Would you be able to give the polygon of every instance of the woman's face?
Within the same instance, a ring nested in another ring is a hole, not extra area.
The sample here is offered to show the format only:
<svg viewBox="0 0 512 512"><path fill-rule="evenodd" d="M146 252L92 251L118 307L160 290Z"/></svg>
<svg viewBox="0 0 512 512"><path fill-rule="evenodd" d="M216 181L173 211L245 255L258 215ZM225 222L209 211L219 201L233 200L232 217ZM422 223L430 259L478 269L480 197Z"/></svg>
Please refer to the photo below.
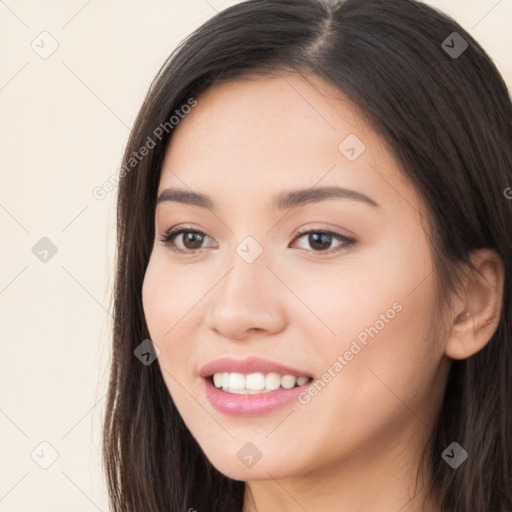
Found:
<svg viewBox="0 0 512 512"><path fill-rule="evenodd" d="M160 351L158 361L168 389L184 421L212 464L231 479L250 480L321 475L323 470L358 471L399 460L406 465L417 459L438 408L445 382L446 368L442 336L435 332L433 266L422 223L426 212L419 196L403 176L395 159L356 108L331 86L313 76L311 84L295 74L276 78L260 77L215 85L198 98L198 103L175 129L162 170L155 219L156 236L143 287L143 306L151 338ZM161 241L171 227L186 230L165 242Z"/></svg>

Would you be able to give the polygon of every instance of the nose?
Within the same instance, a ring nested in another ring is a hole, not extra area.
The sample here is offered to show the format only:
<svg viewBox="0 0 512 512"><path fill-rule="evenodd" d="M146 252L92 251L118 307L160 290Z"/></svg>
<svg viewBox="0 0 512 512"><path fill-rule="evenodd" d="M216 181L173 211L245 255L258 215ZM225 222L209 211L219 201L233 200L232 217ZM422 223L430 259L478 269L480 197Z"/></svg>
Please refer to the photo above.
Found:
<svg viewBox="0 0 512 512"><path fill-rule="evenodd" d="M205 320L208 327L223 337L237 341L245 341L256 334L263 335L275 334L283 330L286 324L285 289L273 272L267 268L267 259L264 252L253 262L247 262L235 252L231 258L228 270L209 295L211 302Z"/></svg>

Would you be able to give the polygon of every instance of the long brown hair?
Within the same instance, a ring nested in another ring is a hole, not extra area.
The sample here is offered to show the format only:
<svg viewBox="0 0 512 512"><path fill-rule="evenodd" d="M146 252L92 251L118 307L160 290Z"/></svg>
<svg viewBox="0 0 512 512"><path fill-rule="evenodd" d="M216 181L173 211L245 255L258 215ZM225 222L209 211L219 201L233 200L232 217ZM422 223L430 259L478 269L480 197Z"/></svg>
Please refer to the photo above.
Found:
<svg viewBox="0 0 512 512"><path fill-rule="evenodd" d="M470 251L487 246L501 255L505 268L504 302L499 327L486 347L470 358L452 363L440 416L425 453L433 466L432 491L443 512L510 512L512 508L512 301L512 201L504 191L512 187L512 103L506 85L490 58L476 41L450 17L415 0L250 0L222 11L202 25L174 51L155 78L135 122L123 160L117 207L117 262L114 295L114 326L111 371L103 435L103 452L112 512L149 512L178 511L241 512L246 484L226 478L211 465L183 422L164 383L158 364L143 365L133 352L149 336L142 305L141 290L154 239L154 217L157 191L163 159L174 129L170 118L214 83L250 73L275 74L285 70L317 75L333 84L365 113L376 131L383 137L430 210L435 273L443 301L456 288L456 264L469 264ZM455 471L441 459L441 452L455 440L469 452L469 459ZM144 145L149 148L144 157L134 159Z"/></svg>

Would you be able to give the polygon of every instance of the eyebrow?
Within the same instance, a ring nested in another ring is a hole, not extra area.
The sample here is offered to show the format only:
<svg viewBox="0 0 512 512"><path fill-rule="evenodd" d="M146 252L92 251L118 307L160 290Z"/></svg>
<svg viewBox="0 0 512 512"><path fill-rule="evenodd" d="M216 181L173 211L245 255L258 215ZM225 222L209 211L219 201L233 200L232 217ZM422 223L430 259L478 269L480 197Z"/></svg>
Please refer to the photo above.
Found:
<svg viewBox="0 0 512 512"><path fill-rule="evenodd" d="M378 203L366 195L357 191L335 186L294 190L289 192L284 192L275 197L271 204L274 209L286 209L300 206L311 203L316 203L324 200L337 199L343 199L362 202L374 207L381 207ZM215 205L211 198L207 195L177 188L166 188L160 194L157 200L157 205L166 202L176 202L211 209L215 209Z"/></svg>

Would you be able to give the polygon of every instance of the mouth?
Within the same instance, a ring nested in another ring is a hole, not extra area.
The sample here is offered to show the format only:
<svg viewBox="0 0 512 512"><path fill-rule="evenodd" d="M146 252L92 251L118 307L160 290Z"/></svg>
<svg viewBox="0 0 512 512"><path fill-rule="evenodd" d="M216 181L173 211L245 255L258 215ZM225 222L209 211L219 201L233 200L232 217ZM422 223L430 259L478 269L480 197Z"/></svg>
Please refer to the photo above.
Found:
<svg viewBox="0 0 512 512"><path fill-rule="evenodd" d="M213 407L223 413L236 416L252 416L271 412L292 403L313 381L313 377L301 370L290 368L274 362L257 358L251 358L240 360L228 357L216 360L203 367L200 374L205 384L205 393L208 400Z"/></svg>
<svg viewBox="0 0 512 512"><path fill-rule="evenodd" d="M304 386L313 381L312 377L304 376L296 376L288 374L280 374L276 372L272 372L266 373L258 372L247 374L232 372L217 372L212 375L207 377L212 385L226 393L239 394L264 394L279 390L287 390Z"/></svg>

